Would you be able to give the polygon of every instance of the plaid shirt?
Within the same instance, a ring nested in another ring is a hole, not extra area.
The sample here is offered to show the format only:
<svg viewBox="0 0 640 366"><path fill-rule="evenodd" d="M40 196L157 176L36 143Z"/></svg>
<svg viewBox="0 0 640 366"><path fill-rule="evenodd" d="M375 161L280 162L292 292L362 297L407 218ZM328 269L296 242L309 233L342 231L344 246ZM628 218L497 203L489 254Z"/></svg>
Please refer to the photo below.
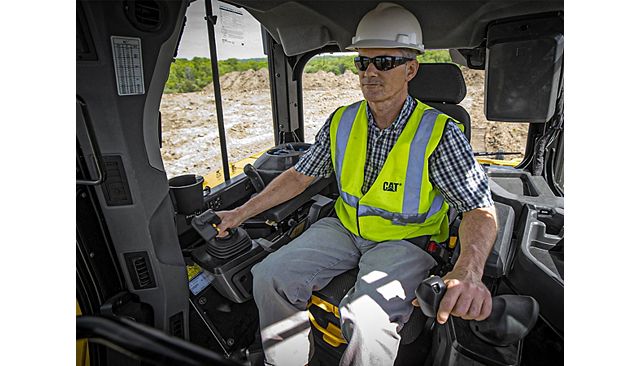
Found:
<svg viewBox="0 0 640 366"><path fill-rule="evenodd" d="M489 188L488 179L484 171L474 158L471 147L463 132L450 120L446 125L440 142L428 160L430 182L441 192L448 203L459 212L465 212L476 208L492 206L493 202ZM366 108L368 120L367 153L364 181L362 189L363 194L368 191L382 168L387 156L398 139L417 103L412 96L408 96L399 115L389 128L381 130L377 126L367 104ZM333 113L320 130L316 136L316 141L294 167L296 171L308 176L323 176L327 177L334 171L331 160L330 137L330 125Z"/></svg>

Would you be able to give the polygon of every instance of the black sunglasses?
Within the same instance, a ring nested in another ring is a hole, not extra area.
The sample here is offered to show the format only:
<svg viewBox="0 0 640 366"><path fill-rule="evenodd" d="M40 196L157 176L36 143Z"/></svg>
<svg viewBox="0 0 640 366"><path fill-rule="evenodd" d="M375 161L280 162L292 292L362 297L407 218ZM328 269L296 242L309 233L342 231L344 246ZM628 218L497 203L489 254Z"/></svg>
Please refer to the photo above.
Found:
<svg viewBox="0 0 640 366"><path fill-rule="evenodd" d="M380 71L387 71L414 59L398 56L377 56L372 58L364 56L357 56L354 58L354 62L357 69L361 71L365 71L368 67L370 63L373 63L376 68Z"/></svg>

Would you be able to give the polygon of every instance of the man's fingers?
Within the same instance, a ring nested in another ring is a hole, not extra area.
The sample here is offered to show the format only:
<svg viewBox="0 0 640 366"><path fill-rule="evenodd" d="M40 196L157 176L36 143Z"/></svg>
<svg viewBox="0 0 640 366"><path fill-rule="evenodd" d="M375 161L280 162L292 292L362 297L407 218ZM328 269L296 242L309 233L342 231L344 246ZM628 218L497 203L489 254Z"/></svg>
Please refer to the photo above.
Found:
<svg viewBox="0 0 640 366"><path fill-rule="evenodd" d="M487 319L491 313L492 307L492 299L490 298L484 300L481 309L479 316L477 318L479 321Z"/></svg>
<svg viewBox="0 0 640 366"><path fill-rule="evenodd" d="M448 287L447 291L441 301L438 311L437 316L437 320L440 324L444 324L447 320L450 314L460 295L460 289L456 287Z"/></svg>
<svg viewBox="0 0 640 366"><path fill-rule="evenodd" d="M477 320L480 314L482 308L483 302L483 298L477 298L477 297L472 300L467 312L461 316L463 319L468 320Z"/></svg>
<svg viewBox="0 0 640 366"><path fill-rule="evenodd" d="M471 296L468 293L462 292L459 297L451 313L452 315L464 318L466 317L473 300L473 296Z"/></svg>
<svg viewBox="0 0 640 366"><path fill-rule="evenodd" d="M219 233L215 236L220 238L225 237L230 234L227 232L228 226L223 223L220 224L215 226L218 232Z"/></svg>

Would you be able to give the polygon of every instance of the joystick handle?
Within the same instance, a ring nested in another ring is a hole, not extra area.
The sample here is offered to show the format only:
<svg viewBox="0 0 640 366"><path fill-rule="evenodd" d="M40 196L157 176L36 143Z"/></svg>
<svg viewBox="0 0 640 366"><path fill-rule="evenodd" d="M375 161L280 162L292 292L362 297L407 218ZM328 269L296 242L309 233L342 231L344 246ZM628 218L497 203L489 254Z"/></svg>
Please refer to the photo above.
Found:
<svg viewBox="0 0 640 366"><path fill-rule="evenodd" d="M193 223L194 221L200 224L213 224L217 225L221 223L221 219L213 210L209 209L199 215L195 216L192 221Z"/></svg>
<svg viewBox="0 0 640 366"><path fill-rule="evenodd" d="M207 241L213 240L218 234L218 230L212 225L217 225L221 223L221 219L213 210L209 209L201 214L194 217L191 222L192 227Z"/></svg>
<svg viewBox="0 0 640 366"><path fill-rule="evenodd" d="M539 306L536 300L528 296L506 295L492 297L492 311L488 318L482 321L470 320L470 327L473 333L479 338L488 343L498 346L505 346L513 344L526 336L535 325L539 315ZM422 281L415 292L422 311L427 317L435 318L442 299L446 292L446 286L440 277L433 276Z"/></svg>
<svg viewBox="0 0 640 366"><path fill-rule="evenodd" d="M416 290L416 296L422 311L427 317L435 318L442 299L446 291L446 286L442 279L438 276L432 276L422 281Z"/></svg>

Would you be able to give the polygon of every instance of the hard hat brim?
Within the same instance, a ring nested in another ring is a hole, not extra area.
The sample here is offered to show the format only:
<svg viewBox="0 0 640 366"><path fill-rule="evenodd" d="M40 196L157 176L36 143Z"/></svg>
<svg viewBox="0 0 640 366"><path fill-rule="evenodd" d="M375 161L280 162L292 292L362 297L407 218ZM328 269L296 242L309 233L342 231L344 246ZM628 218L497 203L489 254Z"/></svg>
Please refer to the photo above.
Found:
<svg viewBox="0 0 640 366"><path fill-rule="evenodd" d="M412 49L422 53L424 52L424 44L417 44L413 45L394 41L377 39L369 40L360 40L346 47L346 49L352 51L356 51L362 48L383 48L396 49L401 48L408 49Z"/></svg>

